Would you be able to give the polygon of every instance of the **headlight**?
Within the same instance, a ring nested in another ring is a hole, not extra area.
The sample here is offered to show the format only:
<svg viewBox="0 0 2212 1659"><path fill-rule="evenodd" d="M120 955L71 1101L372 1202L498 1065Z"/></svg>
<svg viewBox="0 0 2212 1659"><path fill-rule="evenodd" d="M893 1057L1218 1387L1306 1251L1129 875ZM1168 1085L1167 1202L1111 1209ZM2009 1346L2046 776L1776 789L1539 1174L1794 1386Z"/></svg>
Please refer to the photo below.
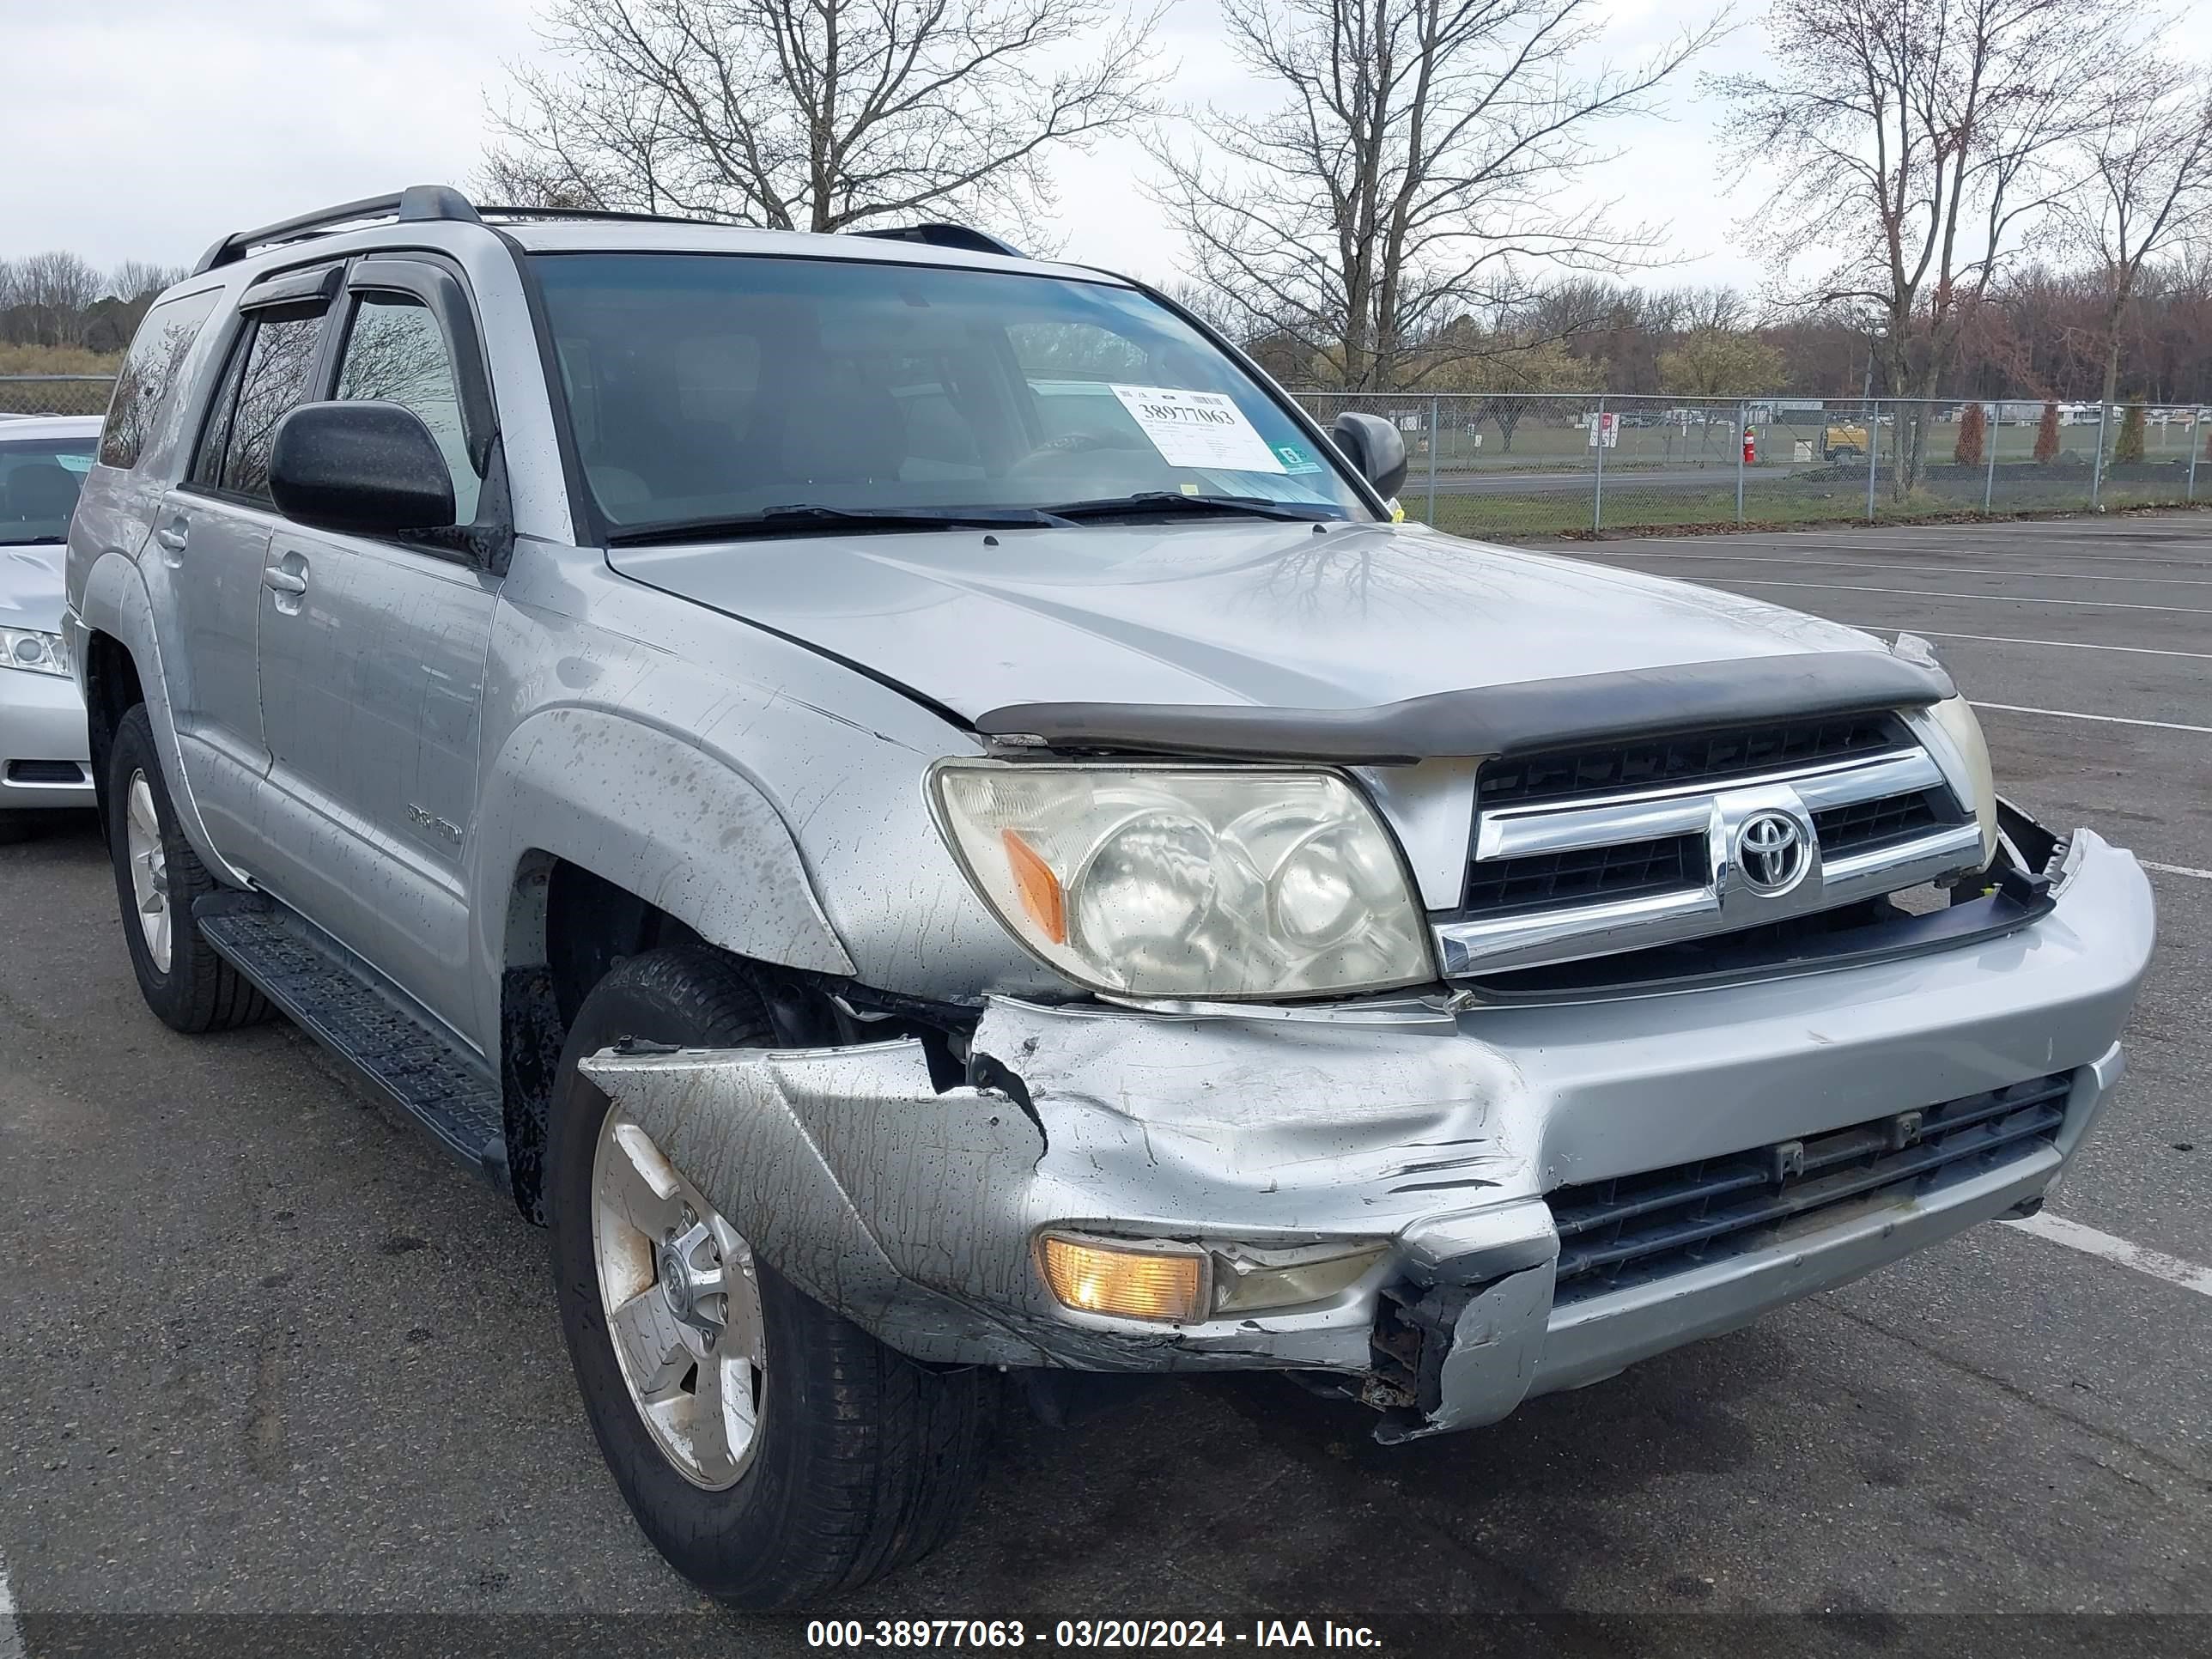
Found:
<svg viewBox="0 0 2212 1659"><path fill-rule="evenodd" d="M54 675L66 675L70 671L64 655L62 638L56 634L0 627L0 666Z"/></svg>
<svg viewBox="0 0 2212 1659"><path fill-rule="evenodd" d="M1985 741L1976 716L1964 696L1955 696L1932 705L1927 712L1931 723L1954 750L1960 770L1953 775L1962 776L1972 794L1971 805L1980 830L1984 868L1997 851L1996 799L1992 769Z"/></svg>
<svg viewBox="0 0 2212 1659"><path fill-rule="evenodd" d="M1151 998L1268 998L1380 989L1422 982L1435 977L1425 924L1395 843L1364 798L1334 775L1204 768L1069 767L956 762L937 766L930 780L940 826L973 886L1018 940L1057 970L1091 989Z"/></svg>

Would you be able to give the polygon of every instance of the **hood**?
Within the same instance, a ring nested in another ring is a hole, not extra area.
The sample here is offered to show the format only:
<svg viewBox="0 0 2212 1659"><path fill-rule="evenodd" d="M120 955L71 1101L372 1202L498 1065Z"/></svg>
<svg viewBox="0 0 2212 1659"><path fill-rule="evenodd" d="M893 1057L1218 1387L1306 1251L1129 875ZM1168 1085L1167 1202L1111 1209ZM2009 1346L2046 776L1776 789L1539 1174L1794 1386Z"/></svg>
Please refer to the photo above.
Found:
<svg viewBox="0 0 2212 1659"><path fill-rule="evenodd" d="M64 547L58 545L0 546L0 625L51 633L59 630L64 600Z"/></svg>
<svg viewBox="0 0 2212 1659"><path fill-rule="evenodd" d="M1607 672L1867 648L1876 643L1858 631L1722 592L1552 556L1460 540L1419 526L1295 525L1213 520L1154 526L1022 529L946 532L785 538L664 548L614 548L608 557L622 574L774 629L865 667L969 719L1010 704L1047 702L1207 705L1334 709L1370 707L1436 693Z"/></svg>

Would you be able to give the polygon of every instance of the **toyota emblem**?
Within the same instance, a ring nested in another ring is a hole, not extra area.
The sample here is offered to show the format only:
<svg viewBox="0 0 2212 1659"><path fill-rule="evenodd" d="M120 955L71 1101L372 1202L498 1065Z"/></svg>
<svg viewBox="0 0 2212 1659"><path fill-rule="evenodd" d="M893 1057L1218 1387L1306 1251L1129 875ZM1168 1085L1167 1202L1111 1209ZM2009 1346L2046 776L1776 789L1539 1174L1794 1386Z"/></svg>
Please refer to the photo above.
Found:
<svg viewBox="0 0 2212 1659"><path fill-rule="evenodd" d="M1755 891L1771 896L1789 890L1804 874L1809 860L1807 841L1796 821L1785 813L1771 810L1754 812L1743 820L1735 835L1735 858L1747 884Z"/></svg>

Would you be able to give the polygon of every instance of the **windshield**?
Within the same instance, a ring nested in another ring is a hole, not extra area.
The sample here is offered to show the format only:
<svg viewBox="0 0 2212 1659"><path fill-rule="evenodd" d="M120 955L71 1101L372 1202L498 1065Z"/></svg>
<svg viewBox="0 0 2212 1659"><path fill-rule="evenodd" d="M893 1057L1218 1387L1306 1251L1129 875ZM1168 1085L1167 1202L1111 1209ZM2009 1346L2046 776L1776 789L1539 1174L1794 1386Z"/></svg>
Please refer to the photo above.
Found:
<svg viewBox="0 0 2212 1659"><path fill-rule="evenodd" d="M93 464L97 436L10 439L0 425L0 545L63 542L83 481Z"/></svg>
<svg viewBox="0 0 2212 1659"><path fill-rule="evenodd" d="M1103 283L921 265L738 255L647 253L535 255L584 475L615 540L772 517L774 532L918 526L936 515L1053 523L1037 512L1073 507L1083 520L1237 511L1284 517L1372 518L1353 487L1270 394L1194 329L1140 294ZM835 511L774 515L787 507Z"/></svg>

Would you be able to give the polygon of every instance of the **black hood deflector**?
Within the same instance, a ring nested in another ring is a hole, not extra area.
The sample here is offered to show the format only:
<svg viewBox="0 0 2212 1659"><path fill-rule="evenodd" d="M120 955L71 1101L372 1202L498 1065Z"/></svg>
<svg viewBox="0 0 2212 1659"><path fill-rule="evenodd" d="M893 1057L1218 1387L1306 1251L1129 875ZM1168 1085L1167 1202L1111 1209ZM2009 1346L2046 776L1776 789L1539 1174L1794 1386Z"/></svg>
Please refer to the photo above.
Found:
<svg viewBox="0 0 2212 1659"><path fill-rule="evenodd" d="M1953 684L1942 672L1880 651L1825 651L1632 670L1438 693L1375 707L1320 709L1226 705L1153 705L1076 702L1012 704L988 710L975 720L975 729L1001 748L1218 758L1297 760L1346 764L1408 764L1429 758L1496 756L1606 740L1653 737L1715 726L1927 706L1954 695Z"/></svg>

